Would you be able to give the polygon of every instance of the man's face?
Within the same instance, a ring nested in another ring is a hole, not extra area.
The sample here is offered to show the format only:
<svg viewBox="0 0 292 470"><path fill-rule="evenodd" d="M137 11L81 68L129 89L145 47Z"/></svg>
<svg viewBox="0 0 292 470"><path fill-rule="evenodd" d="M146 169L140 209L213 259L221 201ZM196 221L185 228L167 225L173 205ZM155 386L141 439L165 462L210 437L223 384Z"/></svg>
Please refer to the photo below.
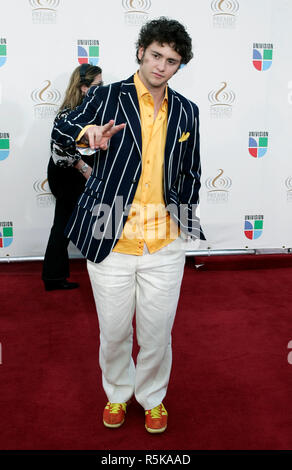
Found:
<svg viewBox="0 0 292 470"><path fill-rule="evenodd" d="M161 45L155 41L145 49L141 47L138 52L138 57L141 62L140 64L139 75L142 81L148 89L150 91L155 89L164 88L169 79L173 76L178 69L181 63L181 56L168 44Z"/></svg>

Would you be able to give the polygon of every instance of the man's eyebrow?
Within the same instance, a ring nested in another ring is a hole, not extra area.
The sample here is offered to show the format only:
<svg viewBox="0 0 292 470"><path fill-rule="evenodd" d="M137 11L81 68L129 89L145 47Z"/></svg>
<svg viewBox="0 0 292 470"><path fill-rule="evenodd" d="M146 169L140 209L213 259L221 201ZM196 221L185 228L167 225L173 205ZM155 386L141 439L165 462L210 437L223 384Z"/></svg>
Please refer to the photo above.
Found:
<svg viewBox="0 0 292 470"><path fill-rule="evenodd" d="M156 54L160 56L160 57L163 55L154 49L151 49L151 52ZM176 62L179 62L179 60L175 58L169 57L166 59L169 60Z"/></svg>

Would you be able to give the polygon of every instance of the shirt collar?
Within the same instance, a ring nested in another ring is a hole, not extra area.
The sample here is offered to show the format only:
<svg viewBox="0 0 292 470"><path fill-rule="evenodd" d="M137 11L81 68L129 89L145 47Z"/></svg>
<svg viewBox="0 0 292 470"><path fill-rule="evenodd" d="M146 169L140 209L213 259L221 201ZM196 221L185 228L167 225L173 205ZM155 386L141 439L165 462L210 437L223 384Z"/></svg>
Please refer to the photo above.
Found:
<svg viewBox="0 0 292 470"><path fill-rule="evenodd" d="M151 95L149 91L141 80L137 71L134 76L134 81L137 92L138 98L139 99L146 95ZM164 100L168 101L168 84L165 89L165 94L163 102Z"/></svg>

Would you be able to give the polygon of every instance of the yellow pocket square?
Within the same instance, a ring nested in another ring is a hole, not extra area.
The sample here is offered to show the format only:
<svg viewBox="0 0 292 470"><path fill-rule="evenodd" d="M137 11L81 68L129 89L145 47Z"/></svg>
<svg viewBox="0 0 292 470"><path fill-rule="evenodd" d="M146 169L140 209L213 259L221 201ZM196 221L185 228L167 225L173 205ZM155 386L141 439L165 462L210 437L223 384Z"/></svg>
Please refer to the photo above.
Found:
<svg viewBox="0 0 292 470"><path fill-rule="evenodd" d="M187 133L183 132L179 140L179 142L183 142L187 140L189 137L190 133L188 131Z"/></svg>

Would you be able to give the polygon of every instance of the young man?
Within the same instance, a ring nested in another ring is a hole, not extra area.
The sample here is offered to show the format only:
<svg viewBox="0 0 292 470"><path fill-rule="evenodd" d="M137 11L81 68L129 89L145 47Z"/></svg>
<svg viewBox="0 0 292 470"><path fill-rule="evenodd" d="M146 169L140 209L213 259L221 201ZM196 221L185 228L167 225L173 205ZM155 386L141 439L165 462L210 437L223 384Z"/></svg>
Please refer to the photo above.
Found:
<svg viewBox="0 0 292 470"><path fill-rule="evenodd" d="M88 260L87 265L96 304L100 329L100 362L103 385L108 401L103 414L104 425L113 428L121 426L125 418L127 403L133 395L145 410L145 425L148 432L161 433L167 428L167 412L162 402L167 392L172 360L171 333L178 301L185 260L182 232L194 238L204 238L195 212L200 184L199 126L197 106L168 87L168 82L181 66L192 58L191 39L185 29L179 22L162 17L142 26L137 44L137 58L140 68L133 77L109 86L92 89L81 106L53 129L52 138L54 142L69 150L77 144L86 145L96 153L92 174L67 227L67 234ZM135 310L137 338L140 349L135 366L132 356L132 323Z"/></svg>

